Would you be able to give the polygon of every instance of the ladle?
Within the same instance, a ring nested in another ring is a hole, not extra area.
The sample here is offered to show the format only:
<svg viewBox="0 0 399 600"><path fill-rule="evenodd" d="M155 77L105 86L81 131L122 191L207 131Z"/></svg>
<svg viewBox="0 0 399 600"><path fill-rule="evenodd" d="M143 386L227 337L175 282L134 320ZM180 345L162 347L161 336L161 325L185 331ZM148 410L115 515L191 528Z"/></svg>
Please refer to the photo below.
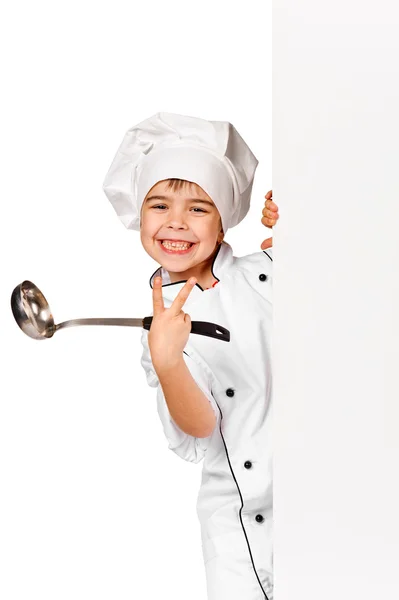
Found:
<svg viewBox="0 0 399 600"><path fill-rule="evenodd" d="M15 320L23 332L30 337L38 340L51 338L58 329L82 325L106 325L140 327L150 331L152 316L141 318L98 318L74 319L55 324L48 302L38 287L29 280L25 280L14 289L11 296L11 307ZM198 321L191 321L191 332L225 341L230 341L230 332L225 328L210 322Z"/></svg>

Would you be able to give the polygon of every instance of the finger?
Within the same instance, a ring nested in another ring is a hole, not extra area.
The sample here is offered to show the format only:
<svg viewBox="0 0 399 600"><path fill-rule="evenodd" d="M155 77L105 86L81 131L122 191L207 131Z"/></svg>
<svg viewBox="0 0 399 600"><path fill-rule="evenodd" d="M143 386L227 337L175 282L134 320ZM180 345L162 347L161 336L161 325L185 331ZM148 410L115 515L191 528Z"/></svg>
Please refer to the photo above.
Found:
<svg viewBox="0 0 399 600"><path fill-rule="evenodd" d="M270 209L268 210L278 211L278 205L271 200L270 199L265 201L265 208Z"/></svg>
<svg viewBox="0 0 399 600"><path fill-rule="evenodd" d="M262 224L267 227L270 228L274 227L276 224L278 219L274 219L276 218L271 219L267 217L262 217L261 220Z"/></svg>
<svg viewBox="0 0 399 600"><path fill-rule="evenodd" d="M154 316L161 313L164 309L164 305L162 291L162 281L161 277L155 277L153 284L153 314Z"/></svg>
<svg viewBox="0 0 399 600"><path fill-rule="evenodd" d="M277 218L279 217L278 210L271 210L270 208L266 207L265 206L262 210L262 214L265 216L268 216L272 218Z"/></svg>
<svg viewBox="0 0 399 600"><path fill-rule="evenodd" d="M273 246L273 239L272 237L263 241L261 245L261 249L264 250Z"/></svg>
<svg viewBox="0 0 399 600"><path fill-rule="evenodd" d="M269 190L265 196L266 199L271 199L272 197L272 190L270 190L270 192Z"/></svg>
<svg viewBox="0 0 399 600"><path fill-rule="evenodd" d="M169 309L174 315L178 315L197 281L195 277L191 277L186 283L177 295Z"/></svg>

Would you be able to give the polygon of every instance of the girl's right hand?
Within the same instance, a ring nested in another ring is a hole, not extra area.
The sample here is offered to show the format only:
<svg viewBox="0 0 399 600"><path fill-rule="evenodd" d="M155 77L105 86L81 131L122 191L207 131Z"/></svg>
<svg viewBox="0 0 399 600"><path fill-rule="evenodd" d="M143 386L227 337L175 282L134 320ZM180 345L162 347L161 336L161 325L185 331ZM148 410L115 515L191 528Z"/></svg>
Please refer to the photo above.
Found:
<svg viewBox="0 0 399 600"><path fill-rule="evenodd" d="M162 291L162 279L159 277L155 277L153 287L153 317L148 336L148 342L153 366L156 371L164 370L176 364L181 359L183 350L186 345L191 329L191 320L190 316L182 311L183 306L197 281L194 277L190 278L177 295L169 308L164 307Z"/></svg>

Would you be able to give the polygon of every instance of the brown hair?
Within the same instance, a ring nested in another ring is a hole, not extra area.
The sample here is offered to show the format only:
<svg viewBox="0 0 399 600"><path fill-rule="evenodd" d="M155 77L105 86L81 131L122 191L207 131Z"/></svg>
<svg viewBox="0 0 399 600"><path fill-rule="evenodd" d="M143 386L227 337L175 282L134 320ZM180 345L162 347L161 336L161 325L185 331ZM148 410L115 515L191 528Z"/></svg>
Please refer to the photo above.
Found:
<svg viewBox="0 0 399 600"><path fill-rule="evenodd" d="M173 191L179 191L183 188L188 184L190 188L192 185L197 185L195 183L187 180L175 178L170 178L172 179L167 179L168 185L167 187Z"/></svg>

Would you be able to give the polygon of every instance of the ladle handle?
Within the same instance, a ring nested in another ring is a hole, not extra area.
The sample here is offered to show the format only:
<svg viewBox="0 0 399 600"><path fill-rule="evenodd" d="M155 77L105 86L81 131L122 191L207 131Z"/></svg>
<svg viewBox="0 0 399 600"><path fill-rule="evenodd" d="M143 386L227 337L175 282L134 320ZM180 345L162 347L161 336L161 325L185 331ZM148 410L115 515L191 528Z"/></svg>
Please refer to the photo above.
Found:
<svg viewBox="0 0 399 600"><path fill-rule="evenodd" d="M189 333L197 334L214 338L224 341L230 341L230 334L229 330L219 325L213 323L201 321L191 321L191 332ZM153 318L153 316L143 317L143 328L149 331Z"/></svg>

